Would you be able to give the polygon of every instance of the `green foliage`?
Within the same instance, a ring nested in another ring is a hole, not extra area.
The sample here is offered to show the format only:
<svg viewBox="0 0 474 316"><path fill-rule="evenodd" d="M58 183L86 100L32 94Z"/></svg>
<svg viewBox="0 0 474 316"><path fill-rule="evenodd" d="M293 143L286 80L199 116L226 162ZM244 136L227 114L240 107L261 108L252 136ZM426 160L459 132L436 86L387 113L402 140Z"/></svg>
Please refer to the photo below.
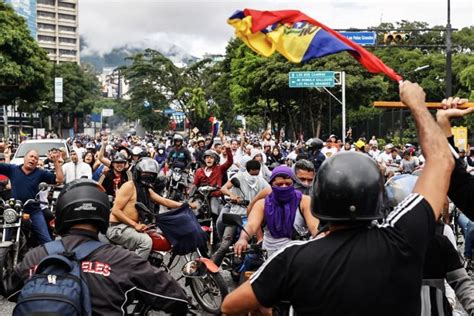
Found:
<svg viewBox="0 0 474 316"><path fill-rule="evenodd" d="M46 80L50 67L46 52L39 47L36 42L30 35L29 30L24 19L16 14L13 9L2 1L0 4L0 105L5 104L12 104L15 99L19 99L29 102L39 101L47 90L46 85Z"/></svg>
<svg viewBox="0 0 474 316"><path fill-rule="evenodd" d="M92 112L96 104L100 99L100 94L99 83L92 69L87 67L82 67L74 63L62 63L53 66L47 77L47 82L48 92L43 102L41 102L39 110L44 114L55 116L55 123L59 134L63 126L72 127L73 117L83 117L84 114L88 114ZM54 77L63 78L63 103L55 103L53 98L54 94ZM30 104L31 107L38 104Z"/></svg>

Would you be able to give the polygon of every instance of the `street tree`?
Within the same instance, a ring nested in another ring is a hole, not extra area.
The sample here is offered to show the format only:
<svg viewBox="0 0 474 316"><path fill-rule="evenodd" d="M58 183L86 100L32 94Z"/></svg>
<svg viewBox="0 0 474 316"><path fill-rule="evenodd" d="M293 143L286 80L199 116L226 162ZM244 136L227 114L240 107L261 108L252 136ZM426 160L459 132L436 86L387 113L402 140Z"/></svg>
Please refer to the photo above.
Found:
<svg viewBox="0 0 474 316"><path fill-rule="evenodd" d="M49 76L48 85L49 89L48 98L42 105L42 109L43 113L53 116L57 132L61 135L63 127L68 128L78 128L78 120L86 114L90 114L92 111L96 102L101 99L98 79L90 68L82 67L75 63L61 63L53 66ZM54 92L54 77L63 78L63 103L55 103L53 98Z"/></svg>
<svg viewBox="0 0 474 316"><path fill-rule="evenodd" d="M47 92L47 77L51 66L48 62L47 54L44 50L40 48L36 42L31 36L25 20L14 12L11 6L2 1L0 3L0 105L11 105L17 100L24 102L34 102L40 100Z"/></svg>

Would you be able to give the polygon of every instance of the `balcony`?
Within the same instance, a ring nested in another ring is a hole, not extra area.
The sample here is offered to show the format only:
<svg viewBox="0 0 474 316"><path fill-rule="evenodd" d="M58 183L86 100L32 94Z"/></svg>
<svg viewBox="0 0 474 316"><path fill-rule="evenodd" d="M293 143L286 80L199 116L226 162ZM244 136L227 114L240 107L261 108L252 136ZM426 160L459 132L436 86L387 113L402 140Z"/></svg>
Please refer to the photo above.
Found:
<svg viewBox="0 0 474 316"><path fill-rule="evenodd" d="M38 41L38 45L42 48L49 49L56 49L56 43L54 42Z"/></svg>
<svg viewBox="0 0 474 316"><path fill-rule="evenodd" d="M59 7L58 8L58 13L65 14L76 15L76 10L75 8Z"/></svg>
<svg viewBox="0 0 474 316"><path fill-rule="evenodd" d="M53 5L42 4L38 3L37 6L37 10L39 10L49 12L56 12L55 6Z"/></svg>

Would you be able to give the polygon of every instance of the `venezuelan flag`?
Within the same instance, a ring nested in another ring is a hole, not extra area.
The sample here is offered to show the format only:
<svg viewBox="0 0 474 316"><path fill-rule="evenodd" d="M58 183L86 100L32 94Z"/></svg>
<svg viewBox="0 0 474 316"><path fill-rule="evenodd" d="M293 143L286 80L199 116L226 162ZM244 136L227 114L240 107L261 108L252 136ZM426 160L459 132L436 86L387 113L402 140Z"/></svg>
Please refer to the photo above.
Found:
<svg viewBox="0 0 474 316"><path fill-rule="evenodd" d="M242 11L238 11L229 18L228 23L235 28L235 34L248 46L258 54L268 57L277 51L292 62L299 63L343 51L350 52L370 73L384 73L390 78L398 82L402 79L397 73L387 66L378 58L359 45L317 21L296 10L264 11L246 9Z"/></svg>
<svg viewBox="0 0 474 316"><path fill-rule="evenodd" d="M212 123L211 130L211 134L212 138L215 138L218 134L219 129L220 125L221 122L219 121L214 117L210 117L209 121Z"/></svg>

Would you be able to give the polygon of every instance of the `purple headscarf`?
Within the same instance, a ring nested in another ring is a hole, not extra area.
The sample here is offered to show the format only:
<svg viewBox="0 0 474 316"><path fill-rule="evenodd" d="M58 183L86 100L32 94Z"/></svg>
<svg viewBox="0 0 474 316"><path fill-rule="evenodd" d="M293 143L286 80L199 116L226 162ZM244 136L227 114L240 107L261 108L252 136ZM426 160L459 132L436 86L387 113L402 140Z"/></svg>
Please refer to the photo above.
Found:
<svg viewBox="0 0 474 316"><path fill-rule="evenodd" d="M265 207L264 211L265 215L265 219L268 228L271 234L274 238L292 238L293 232L293 226L297 210L303 194L295 189L293 185L288 187L272 187L272 193L265 198ZM270 184L278 176L288 177L294 180L294 176L293 172L289 167L283 166L279 166L273 170L270 180Z"/></svg>

